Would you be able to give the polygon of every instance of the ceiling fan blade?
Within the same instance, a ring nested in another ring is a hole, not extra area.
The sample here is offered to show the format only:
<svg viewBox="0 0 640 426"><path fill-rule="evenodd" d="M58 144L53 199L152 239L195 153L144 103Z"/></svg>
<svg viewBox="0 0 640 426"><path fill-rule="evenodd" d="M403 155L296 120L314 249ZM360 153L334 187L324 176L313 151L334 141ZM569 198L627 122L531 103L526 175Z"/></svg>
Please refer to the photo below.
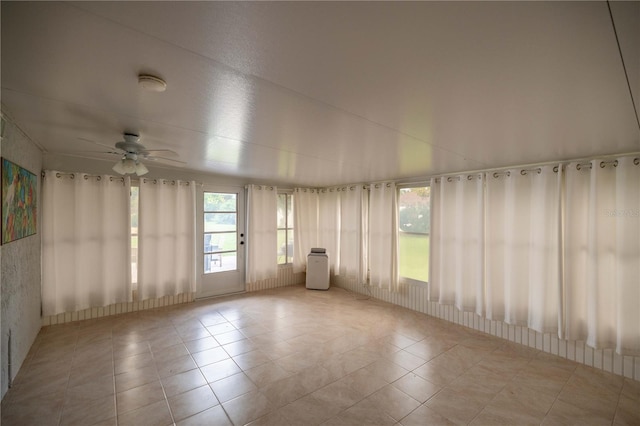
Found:
<svg viewBox="0 0 640 426"><path fill-rule="evenodd" d="M124 154L125 153L112 150L110 151L95 151L83 150L80 150L76 151L56 151L52 152L55 154L68 155L79 155L77 156L84 154L98 154L115 155L120 157L124 155Z"/></svg>
<svg viewBox="0 0 640 426"><path fill-rule="evenodd" d="M176 152L168 149L144 149L141 153L146 155L156 153L161 153L164 155L166 155L178 157L180 155Z"/></svg>
<svg viewBox="0 0 640 426"><path fill-rule="evenodd" d="M148 156L144 159L160 163L164 163L170 165L181 167L187 164L187 163L182 161L169 158L154 156Z"/></svg>
<svg viewBox="0 0 640 426"><path fill-rule="evenodd" d="M89 139L78 137L77 140L78 140L91 143L93 144L107 148L112 151L114 150L114 146L113 145L109 145L94 141Z"/></svg>

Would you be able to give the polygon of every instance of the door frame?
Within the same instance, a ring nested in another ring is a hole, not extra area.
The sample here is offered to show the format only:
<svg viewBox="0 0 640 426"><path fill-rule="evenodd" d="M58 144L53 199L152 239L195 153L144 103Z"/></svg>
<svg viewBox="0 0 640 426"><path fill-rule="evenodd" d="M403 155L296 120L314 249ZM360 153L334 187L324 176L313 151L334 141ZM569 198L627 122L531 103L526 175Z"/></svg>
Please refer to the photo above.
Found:
<svg viewBox="0 0 640 426"><path fill-rule="evenodd" d="M204 184L199 187L196 197L196 254L196 289L195 298L199 299L243 292L247 289L245 280L246 274L246 214L245 210L246 204L246 192L244 186ZM237 261L236 270L210 273L204 273L204 196L205 192L228 193L237 193L237 204L236 233Z"/></svg>

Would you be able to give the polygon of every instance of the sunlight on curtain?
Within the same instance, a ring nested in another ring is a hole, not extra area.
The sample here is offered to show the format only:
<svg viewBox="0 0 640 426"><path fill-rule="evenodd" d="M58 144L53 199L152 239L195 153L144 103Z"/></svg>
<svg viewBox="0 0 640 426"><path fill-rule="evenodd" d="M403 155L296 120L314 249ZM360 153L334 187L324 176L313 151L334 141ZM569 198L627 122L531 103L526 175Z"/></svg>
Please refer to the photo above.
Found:
<svg viewBox="0 0 640 426"><path fill-rule="evenodd" d="M294 190L293 201L294 209L294 245L293 268L294 273L302 272L306 271L307 256L310 252L311 248L318 247L318 191L314 189L302 188L298 188Z"/></svg>
<svg viewBox="0 0 640 426"><path fill-rule="evenodd" d="M140 183L139 198L138 285L138 299L142 300L195 291L195 182L155 180L141 178Z"/></svg>
<svg viewBox="0 0 640 426"><path fill-rule="evenodd" d="M42 293L43 315L47 316L130 301L130 232L129 201L130 177L93 176L81 173L70 174L53 171L45 171L42 193L42 226L43 238Z"/></svg>
<svg viewBox="0 0 640 426"><path fill-rule="evenodd" d="M248 211L247 234L247 283L253 283L263 280L276 278L278 269L277 262L277 188L269 186L248 185L247 207ZM296 225L294 222L294 230Z"/></svg>
<svg viewBox="0 0 640 426"><path fill-rule="evenodd" d="M616 163L594 160L589 163L572 163L566 167L565 256L565 324L566 338L573 340L585 340L589 346L596 348L615 347L619 354L640 355L640 280L640 159L627 157L618 159Z"/></svg>
<svg viewBox="0 0 640 426"><path fill-rule="evenodd" d="M369 207L369 237L368 241L369 253L369 268L370 282L372 286L389 289L397 292L398 280L398 230L397 207L397 189L395 183L383 183L370 186Z"/></svg>
<svg viewBox="0 0 640 426"><path fill-rule="evenodd" d="M476 312L479 316L483 313L484 287L484 174L476 174L431 179L431 195L434 207L431 214L431 255L430 298L442 304L454 304L459 310Z"/></svg>
<svg viewBox="0 0 640 426"><path fill-rule="evenodd" d="M355 278L357 283L362 283L365 276L366 255L363 250L366 245L364 227L367 222L365 202L362 185L354 185L354 186L342 188L339 193L340 199L340 268L336 273L342 275Z"/></svg>
<svg viewBox="0 0 640 426"><path fill-rule="evenodd" d="M324 189L319 192L319 211L318 246L326 248L329 259L331 274L338 274L340 263L339 227L340 229L340 200L338 190L333 189Z"/></svg>
<svg viewBox="0 0 640 426"><path fill-rule="evenodd" d="M560 191L561 177L559 172L554 170L554 166L545 166L530 170L513 169L487 176L486 215L486 303L487 318L512 324L525 326L540 332L558 332L560 273Z"/></svg>

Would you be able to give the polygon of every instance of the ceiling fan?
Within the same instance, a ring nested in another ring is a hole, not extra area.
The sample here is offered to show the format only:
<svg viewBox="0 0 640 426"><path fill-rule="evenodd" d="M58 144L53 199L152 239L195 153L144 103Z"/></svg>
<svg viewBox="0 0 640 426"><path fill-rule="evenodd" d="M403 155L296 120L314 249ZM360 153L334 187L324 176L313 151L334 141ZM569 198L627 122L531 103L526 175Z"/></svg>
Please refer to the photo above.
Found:
<svg viewBox="0 0 640 426"><path fill-rule="evenodd" d="M187 163L181 161L159 155L164 155L178 157L177 153L171 150L165 149L148 149L139 142L141 136L131 133L124 133L124 140L116 143L115 146L116 150L103 152L109 154L121 155L121 159L114 165L112 169L119 174L130 174L134 173L139 176L146 174L150 170L140 161L145 160L162 162L178 166L182 166ZM98 145L105 146L103 144Z"/></svg>

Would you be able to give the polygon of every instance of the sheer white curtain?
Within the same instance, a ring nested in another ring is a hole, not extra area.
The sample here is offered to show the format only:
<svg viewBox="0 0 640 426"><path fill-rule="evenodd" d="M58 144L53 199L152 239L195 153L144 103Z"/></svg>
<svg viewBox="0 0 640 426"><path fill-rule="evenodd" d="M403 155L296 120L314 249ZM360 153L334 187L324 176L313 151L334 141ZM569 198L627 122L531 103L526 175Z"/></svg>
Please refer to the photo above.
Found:
<svg viewBox="0 0 640 426"><path fill-rule="evenodd" d="M140 178L139 201L138 262L138 299L142 300L195 291L195 182L155 180Z"/></svg>
<svg viewBox="0 0 640 426"><path fill-rule="evenodd" d="M340 201L339 192L335 189L323 189L318 193L319 203L318 238L319 246L325 248L329 257L330 269L332 274L338 274L340 263L340 235L339 231L340 227Z"/></svg>
<svg viewBox="0 0 640 426"><path fill-rule="evenodd" d="M560 209L561 172L556 166L546 166L530 170L513 169L487 176L486 223L486 306L487 318L512 324L526 326L540 332L558 332L560 301Z"/></svg>
<svg viewBox="0 0 640 426"><path fill-rule="evenodd" d="M369 237L368 242L369 256L370 285L397 291L398 279L398 246L397 191L395 183L383 183L370 186L369 203Z"/></svg>
<svg viewBox="0 0 640 426"><path fill-rule="evenodd" d="M363 215L367 212L363 207L364 203L362 185L355 185L338 189L340 204L339 238L340 262L339 267L335 270L336 275L342 275L350 278L354 278L360 284L365 276L364 267L365 266L363 252L364 248Z"/></svg>
<svg viewBox="0 0 640 426"><path fill-rule="evenodd" d="M129 301L131 297L130 284L131 261L130 256L130 181L128 177L93 176L81 173L70 174L47 170L43 179L42 228L43 259L42 290L43 314L46 316Z"/></svg>
<svg viewBox="0 0 640 426"><path fill-rule="evenodd" d="M618 353L628 355L640 355L640 284L640 162L638 158L626 157L617 159L615 164L611 161L594 160L587 164L572 163L566 167L565 252L565 324L566 338L573 340L586 340L587 344L595 348L615 347Z"/></svg>
<svg viewBox="0 0 640 426"><path fill-rule="evenodd" d="M340 196L340 265L339 270L335 273L356 279L357 283L362 283L365 276L366 254L364 253L365 241L365 234L363 231L365 226L367 213L363 196L363 188L361 184L343 188L339 192Z"/></svg>
<svg viewBox="0 0 640 426"><path fill-rule="evenodd" d="M483 314L484 289L484 174L474 174L440 178L431 180L431 195L434 207L431 213L431 239L430 298L442 304L454 304L461 311L475 311L479 316Z"/></svg>
<svg viewBox="0 0 640 426"><path fill-rule="evenodd" d="M262 280L277 278L277 188L269 186L249 185L247 201L248 217L247 227L248 231L247 246L247 283L254 283Z"/></svg>
<svg viewBox="0 0 640 426"><path fill-rule="evenodd" d="M294 229L294 243L293 272L302 272L306 270L306 260L311 248L318 247L318 202L318 193L317 189L300 188L296 188L293 195Z"/></svg>

